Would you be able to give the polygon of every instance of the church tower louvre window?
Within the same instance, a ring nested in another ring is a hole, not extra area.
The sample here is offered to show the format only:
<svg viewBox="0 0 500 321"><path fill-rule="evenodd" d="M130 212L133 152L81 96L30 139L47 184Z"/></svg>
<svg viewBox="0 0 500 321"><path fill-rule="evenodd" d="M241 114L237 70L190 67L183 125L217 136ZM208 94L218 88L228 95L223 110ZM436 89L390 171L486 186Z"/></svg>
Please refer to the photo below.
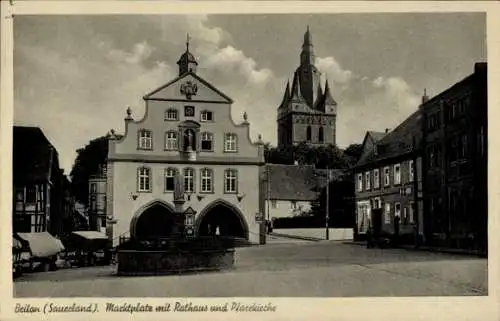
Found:
<svg viewBox="0 0 500 321"><path fill-rule="evenodd" d="M336 124L337 102L333 99L329 82L327 79L322 89L321 80L321 73L315 65L316 54L314 49L312 33L308 25L304 34L299 65L294 71L292 85L287 81L282 100L277 110L278 147L285 148L293 144L297 144L304 143L318 145L325 145L336 144Z"/></svg>

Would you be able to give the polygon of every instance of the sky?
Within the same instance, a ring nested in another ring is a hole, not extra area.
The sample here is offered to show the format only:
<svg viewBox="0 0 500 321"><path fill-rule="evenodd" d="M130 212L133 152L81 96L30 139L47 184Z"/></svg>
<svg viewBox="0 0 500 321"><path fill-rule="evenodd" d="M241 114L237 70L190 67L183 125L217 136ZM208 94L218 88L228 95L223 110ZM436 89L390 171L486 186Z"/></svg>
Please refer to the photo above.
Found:
<svg viewBox="0 0 500 321"><path fill-rule="evenodd" d="M262 135L263 140L275 145L277 133L276 122L277 108L282 99L285 86L297 67L304 33L309 25L316 54L316 65L322 73L323 83L327 77L333 97L338 102L337 123L337 142L341 149L352 143L361 143L367 130L382 131L393 128L417 109L424 90L432 97L472 73L475 62L486 61L486 38L485 13L417 13L353 14L189 15L16 16L14 20L14 125L39 126L59 152L61 166L69 174L78 150L90 141L112 130L123 133L126 107L130 106L136 119L142 118L144 111L143 96L177 77L177 60L185 50L186 34L191 36L190 49L199 61L198 74L233 99L232 114L235 122L241 122L243 112L247 111L252 138Z"/></svg>

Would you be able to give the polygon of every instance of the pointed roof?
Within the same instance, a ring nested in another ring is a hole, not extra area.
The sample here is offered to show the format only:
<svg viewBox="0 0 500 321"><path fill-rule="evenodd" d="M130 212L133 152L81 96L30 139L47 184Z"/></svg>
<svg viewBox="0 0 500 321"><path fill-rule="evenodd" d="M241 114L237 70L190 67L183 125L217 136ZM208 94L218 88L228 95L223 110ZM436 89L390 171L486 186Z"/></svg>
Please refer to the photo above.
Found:
<svg viewBox="0 0 500 321"><path fill-rule="evenodd" d="M13 126L13 180L15 185L27 184L40 181L49 181L51 178L53 164L58 165L58 154L54 147L39 127L19 126Z"/></svg>
<svg viewBox="0 0 500 321"><path fill-rule="evenodd" d="M307 25L307 29L304 35L304 43L302 44L307 45L312 45L312 37L310 32L309 25Z"/></svg>
<svg viewBox="0 0 500 321"><path fill-rule="evenodd" d="M337 105L337 103L333 98L331 94L329 86L328 80L327 78L325 85L324 99L324 103L327 105Z"/></svg>
<svg viewBox="0 0 500 321"><path fill-rule="evenodd" d="M302 95L300 89L299 78L298 71L295 71L292 85L291 94L291 100L295 101L296 102L306 102L304 97Z"/></svg>
<svg viewBox="0 0 500 321"><path fill-rule="evenodd" d="M179 65L183 63L189 64L187 63L193 63L197 65L199 65L198 64L194 56L189 50L189 43L190 37L188 33L187 35L186 46L186 50L181 56L177 62L178 66Z"/></svg>
<svg viewBox="0 0 500 321"><path fill-rule="evenodd" d="M288 80L287 83L285 91L282 102L281 103L279 107L280 108L284 106L287 103L290 98L290 84Z"/></svg>
<svg viewBox="0 0 500 321"><path fill-rule="evenodd" d="M362 156L356 165L357 167L381 160L397 157L408 153L413 150L413 138L418 145L422 135L421 123L422 119L420 110L417 110L409 116L392 131L388 133L368 132L375 141L377 151L373 150Z"/></svg>

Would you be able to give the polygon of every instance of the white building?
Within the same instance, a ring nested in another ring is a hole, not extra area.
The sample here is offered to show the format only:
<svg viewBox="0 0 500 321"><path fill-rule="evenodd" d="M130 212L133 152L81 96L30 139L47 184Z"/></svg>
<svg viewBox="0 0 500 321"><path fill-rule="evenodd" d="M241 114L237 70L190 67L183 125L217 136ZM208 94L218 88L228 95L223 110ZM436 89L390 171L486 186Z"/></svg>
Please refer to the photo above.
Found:
<svg viewBox="0 0 500 321"><path fill-rule="evenodd" d="M185 208L192 207L196 212L194 227L195 235L205 235L217 232L223 235L245 238L254 243L259 243L260 225L256 220L256 214L259 210L259 166L264 164L264 149L261 141L253 143L250 138L249 124L245 114L243 124L234 124L231 115L231 99L197 74L198 63L190 52L188 42L186 52L179 58L179 76L145 96L145 114L142 119L134 120L128 108L125 120L125 132L122 139L110 139L109 146L107 180L107 203L108 219L115 223L108 227L108 233L113 234L113 245L117 244L120 237L152 238L169 236L174 208L173 200L174 176L178 171L182 175L185 191Z"/></svg>

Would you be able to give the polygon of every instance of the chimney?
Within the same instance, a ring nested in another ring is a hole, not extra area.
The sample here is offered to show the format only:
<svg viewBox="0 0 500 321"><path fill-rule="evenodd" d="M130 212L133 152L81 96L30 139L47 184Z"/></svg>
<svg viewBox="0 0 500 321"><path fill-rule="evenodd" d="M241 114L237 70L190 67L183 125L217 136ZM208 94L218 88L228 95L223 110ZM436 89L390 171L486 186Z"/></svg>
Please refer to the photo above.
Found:
<svg viewBox="0 0 500 321"><path fill-rule="evenodd" d="M426 88L424 88L424 95L422 97L422 104L426 103L429 99L429 97L427 95Z"/></svg>
<svg viewBox="0 0 500 321"><path fill-rule="evenodd" d="M386 135L389 131L389 128L386 128L385 131Z"/></svg>

